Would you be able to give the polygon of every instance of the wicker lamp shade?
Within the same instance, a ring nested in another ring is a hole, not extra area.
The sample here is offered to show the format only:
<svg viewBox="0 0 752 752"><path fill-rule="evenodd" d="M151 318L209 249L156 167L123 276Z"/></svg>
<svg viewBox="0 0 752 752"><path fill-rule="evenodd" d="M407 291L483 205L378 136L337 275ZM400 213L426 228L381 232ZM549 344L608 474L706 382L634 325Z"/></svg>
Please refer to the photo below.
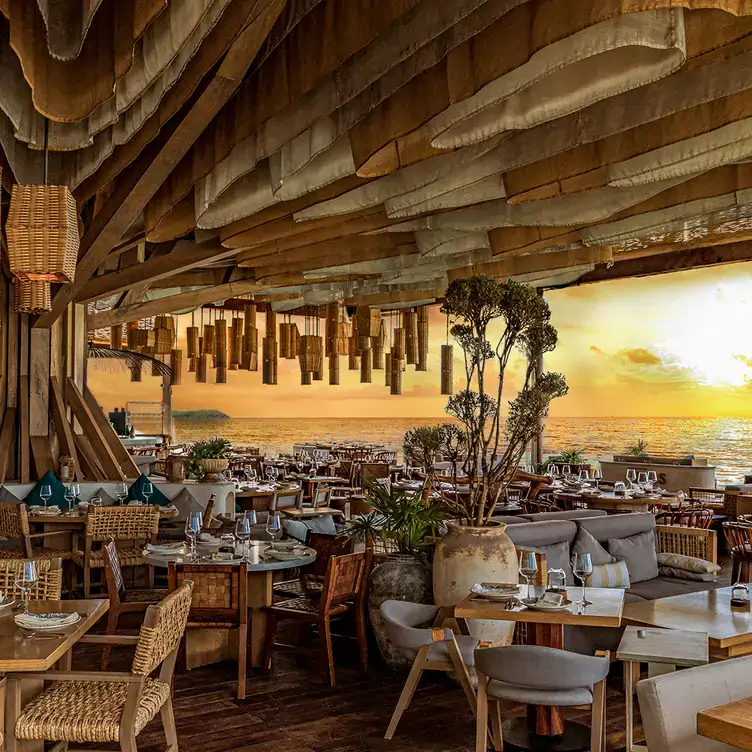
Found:
<svg viewBox="0 0 752 752"><path fill-rule="evenodd" d="M279 325L279 357L285 359L292 359L293 343L293 324L291 323L284 322Z"/></svg>
<svg viewBox="0 0 752 752"><path fill-rule="evenodd" d="M390 390L392 395L402 395L402 383L403 361L399 358L393 355L391 359L391 375Z"/></svg>
<svg viewBox="0 0 752 752"><path fill-rule="evenodd" d="M171 383L174 386L182 384L182 375L183 353L181 349L172 349L170 353L170 362L169 364L172 372Z"/></svg>
<svg viewBox="0 0 752 752"><path fill-rule="evenodd" d="M13 278L13 306L15 312L20 313L36 314L51 310L51 286L49 282L31 281L17 278Z"/></svg>
<svg viewBox="0 0 752 752"><path fill-rule="evenodd" d="M356 314L358 333L362 337L375 337L379 334L381 319L381 310L365 307L358 307Z"/></svg>
<svg viewBox="0 0 752 752"><path fill-rule="evenodd" d="M156 354L163 355L169 354L172 348L174 335L170 329L166 328L154 328L154 349Z"/></svg>
<svg viewBox="0 0 752 752"><path fill-rule="evenodd" d="M372 359L368 351L364 351L361 356L360 365L360 383L372 383Z"/></svg>
<svg viewBox="0 0 752 752"><path fill-rule="evenodd" d="M441 395L451 395L454 393L453 388L453 345L441 345Z"/></svg>
<svg viewBox="0 0 752 752"><path fill-rule="evenodd" d="M186 335L187 345L186 347L187 357L191 359L197 357L199 353L199 343L200 337L199 332L199 328L195 326L191 326L186 329Z"/></svg>
<svg viewBox="0 0 752 752"><path fill-rule="evenodd" d="M225 319L217 319L215 323L215 351L214 351L216 367L226 367L228 363L228 355L227 351L228 347L227 328Z"/></svg>
<svg viewBox="0 0 752 752"><path fill-rule="evenodd" d="M405 332L405 358L408 365L415 365L418 359L417 324L417 314L412 311L406 311L403 316L403 324Z"/></svg>
<svg viewBox="0 0 752 752"><path fill-rule="evenodd" d="M329 385L340 385L340 365L339 361L340 357L336 352L329 355Z"/></svg>
<svg viewBox="0 0 752 752"><path fill-rule="evenodd" d="M134 328L129 328L127 335L127 346L129 350L137 350L148 345L148 337L149 333L146 329Z"/></svg>
<svg viewBox="0 0 752 752"><path fill-rule="evenodd" d="M392 358L403 359L405 358L406 343L406 334L404 328L395 328L393 331Z"/></svg>
<svg viewBox="0 0 752 752"><path fill-rule="evenodd" d="M323 341L321 337L313 335L305 335L300 337L300 341L298 358L300 363L301 373L322 374L323 352Z"/></svg>
<svg viewBox="0 0 752 752"><path fill-rule="evenodd" d="M187 371L190 373L195 373L197 369L197 365L198 357L194 357L192 358L188 358L188 366Z"/></svg>
<svg viewBox="0 0 752 752"><path fill-rule="evenodd" d="M227 366L218 365L216 369L215 378L215 383L219 384L223 384L227 383Z"/></svg>
<svg viewBox="0 0 752 752"><path fill-rule="evenodd" d="M155 317L155 321L154 326L155 329L169 329L174 335L175 329L175 321L174 317L166 315L160 315Z"/></svg>
<svg viewBox="0 0 752 752"><path fill-rule="evenodd" d="M383 320L380 323L379 336L372 338L371 355L372 353L372 368L375 370L382 370L384 367L384 348L386 340L386 326Z"/></svg>
<svg viewBox="0 0 752 752"><path fill-rule="evenodd" d="M312 372L301 372L301 385L312 385Z"/></svg>
<svg viewBox="0 0 752 752"><path fill-rule="evenodd" d="M317 344L317 348L318 352L315 361L315 367L312 373L312 377L314 381L323 381L324 375L324 342L322 337L316 336Z"/></svg>
<svg viewBox="0 0 752 752"><path fill-rule="evenodd" d="M198 356L196 363L196 383L207 383L208 359L209 355L202 354Z"/></svg>
<svg viewBox="0 0 752 752"><path fill-rule="evenodd" d="M416 371L424 372L428 370L428 349L429 327L428 316L429 308L425 306L417 308L417 352Z"/></svg>
<svg viewBox="0 0 752 752"><path fill-rule="evenodd" d="M74 282L79 248L78 220L75 200L67 186L17 185L13 187L6 229L10 268L15 277L29 281L69 283Z"/></svg>
<svg viewBox="0 0 752 752"><path fill-rule="evenodd" d="M360 364L360 359L358 353L358 341L356 336L350 336L348 343L348 367L350 371L359 370Z"/></svg>
<svg viewBox="0 0 752 752"><path fill-rule="evenodd" d="M299 357L300 348L300 344L301 336L297 324L291 324L290 337L290 350L292 359Z"/></svg>
<svg viewBox="0 0 752 752"><path fill-rule="evenodd" d="M236 318L232 320L230 332L230 365L238 367L242 362L243 340L243 320Z"/></svg>
<svg viewBox="0 0 752 752"><path fill-rule="evenodd" d="M278 361L277 356L277 344L276 339L268 337L264 337L262 341L262 383L269 385L277 385L277 380Z"/></svg>
<svg viewBox="0 0 752 752"><path fill-rule="evenodd" d="M215 327L212 325L204 325L203 334L203 345L200 351L201 354L214 355L215 347Z"/></svg>

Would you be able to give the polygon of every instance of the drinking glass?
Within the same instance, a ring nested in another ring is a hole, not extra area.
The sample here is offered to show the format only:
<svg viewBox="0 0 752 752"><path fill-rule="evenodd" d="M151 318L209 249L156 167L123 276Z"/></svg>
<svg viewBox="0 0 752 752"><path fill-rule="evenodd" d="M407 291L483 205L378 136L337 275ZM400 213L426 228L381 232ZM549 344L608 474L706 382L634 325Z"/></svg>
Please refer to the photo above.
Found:
<svg viewBox="0 0 752 752"><path fill-rule="evenodd" d="M562 473L567 479L571 474L571 469L570 465L566 464L562 466Z"/></svg>
<svg viewBox="0 0 752 752"><path fill-rule="evenodd" d="M636 480L637 476L636 471L631 468L627 470L626 478L629 483L629 488L632 488Z"/></svg>
<svg viewBox="0 0 752 752"><path fill-rule="evenodd" d="M590 478L589 471L585 469L581 469L579 472L579 480L582 482L586 482L590 480Z"/></svg>
<svg viewBox="0 0 752 752"><path fill-rule="evenodd" d="M651 488L652 489L657 482L658 478L657 477L657 472L655 471L648 471L647 478L649 484Z"/></svg>
<svg viewBox="0 0 752 752"><path fill-rule="evenodd" d="M148 505L150 496L153 494L153 484L148 480L144 482L142 489L142 495L145 499L145 503Z"/></svg>
<svg viewBox="0 0 752 752"><path fill-rule="evenodd" d="M593 569L591 557L590 553L578 553L574 555L573 570L573 574L581 581L582 589L582 599L576 603L582 607L593 604L589 601L585 598L585 579L592 574Z"/></svg>
<svg viewBox="0 0 752 752"><path fill-rule="evenodd" d="M507 489L506 494L506 499L507 505L515 506L519 505L521 498L522 494L520 489Z"/></svg>
<svg viewBox="0 0 752 752"><path fill-rule="evenodd" d="M595 485L596 489L599 489L599 484L602 479L602 472L600 468L596 468L592 471L592 475L594 482L595 480Z"/></svg>
<svg viewBox="0 0 752 752"><path fill-rule="evenodd" d="M252 469L250 464L246 464L243 468L243 471L247 481L250 482Z"/></svg>
<svg viewBox="0 0 752 752"><path fill-rule="evenodd" d="M248 552L248 544L253 526L255 523L255 512L246 512L236 520L235 537L241 544L242 555L245 557Z"/></svg>
<svg viewBox="0 0 752 752"><path fill-rule="evenodd" d="M65 487L64 497L68 505L69 512L73 513L75 509L75 495L73 489L73 483Z"/></svg>
<svg viewBox="0 0 752 752"><path fill-rule="evenodd" d="M44 504L45 509L47 508L48 502L52 495L51 485L45 484L41 486L40 493L40 497Z"/></svg>
<svg viewBox="0 0 752 752"><path fill-rule="evenodd" d="M273 481L274 473L274 468L271 466L266 466L264 470L264 472L269 482Z"/></svg>
<svg viewBox="0 0 752 752"><path fill-rule="evenodd" d="M280 515L278 512L270 512L266 524L266 531L274 542L282 538L283 533Z"/></svg>
<svg viewBox="0 0 752 752"><path fill-rule="evenodd" d="M535 576L538 569L538 564L535 552L522 550L519 556L519 572L526 581L526 593L527 597L523 599L523 603L530 603L536 600L531 593L531 588L530 579Z"/></svg>
<svg viewBox="0 0 752 752"><path fill-rule="evenodd" d="M186 519L185 530L186 536L189 540L190 544L190 561L196 561L196 541L201 530L203 521L201 512L191 512Z"/></svg>
<svg viewBox="0 0 752 752"><path fill-rule="evenodd" d="M638 485L644 488L648 482L648 473L640 471L638 475L637 480Z"/></svg>
<svg viewBox="0 0 752 752"><path fill-rule="evenodd" d="M15 586L22 591L24 604L23 613L28 615L29 597L30 590L35 586L38 581L38 576L36 562L32 561L25 561L20 572L18 574L15 581Z"/></svg>
<svg viewBox="0 0 752 752"><path fill-rule="evenodd" d="M122 482L117 484L116 489L116 495L119 503L121 507L127 498L128 494L128 487L126 483Z"/></svg>

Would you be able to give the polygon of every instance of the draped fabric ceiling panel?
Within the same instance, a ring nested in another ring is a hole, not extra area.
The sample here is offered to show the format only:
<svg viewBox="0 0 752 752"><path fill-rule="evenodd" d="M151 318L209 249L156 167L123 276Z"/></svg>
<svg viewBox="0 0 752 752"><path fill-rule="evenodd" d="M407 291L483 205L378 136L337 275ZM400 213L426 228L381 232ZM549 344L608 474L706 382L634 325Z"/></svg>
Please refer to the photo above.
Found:
<svg viewBox="0 0 752 752"><path fill-rule="evenodd" d="M194 286L257 280L259 297L279 295L308 302L432 300L453 277L480 271L519 278L541 286L574 282L599 264L748 239L752 226L752 0L387 0L288 0L235 92L160 185L144 199L142 230L147 245L142 280L159 289L180 289L180 274ZM40 182L47 138L50 181L72 187L86 225L150 142L185 118L233 43L273 5L270 0L0 0L0 147L16 182ZM107 281L83 280L79 301L114 294L125 253L97 270ZM209 248L188 263L185 243L170 251L180 237ZM175 281L163 271L174 259Z"/></svg>

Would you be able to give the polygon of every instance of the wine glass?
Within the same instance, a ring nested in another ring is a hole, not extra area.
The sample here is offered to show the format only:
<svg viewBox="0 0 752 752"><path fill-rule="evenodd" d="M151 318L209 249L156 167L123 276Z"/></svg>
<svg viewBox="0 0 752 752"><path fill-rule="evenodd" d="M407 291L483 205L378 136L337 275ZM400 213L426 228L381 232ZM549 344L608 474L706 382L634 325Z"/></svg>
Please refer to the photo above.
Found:
<svg viewBox="0 0 752 752"><path fill-rule="evenodd" d="M636 471L631 468L627 470L626 478L629 483L629 488L633 487L637 477Z"/></svg>
<svg viewBox="0 0 752 752"><path fill-rule="evenodd" d="M565 478L569 478L571 474L571 468L569 464L564 464L562 468L562 473Z"/></svg>
<svg viewBox="0 0 752 752"><path fill-rule="evenodd" d="M647 477L648 483L651 489L654 487L658 480L656 471L648 471Z"/></svg>
<svg viewBox="0 0 752 752"><path fill-rule="evenodd" d="M126 483L122 482L117 484L115 492L119 503L122 506L126 499L128 495L128 487Z"/></svg>
<svg viewBox="0 0 752 752"><path fill-rule="evenodd" d="M201 512L190 512L186 519L185 530L186 536L189 540L190 544L190 557L191 561L196 561L196 541L201 530L203 521Z"/></svg>
<svg viewBox="0 0 752 752"><path fill-rule="evenodd" d="M581 469L579 472L578 476L580 481L584 483L589 481L590 480L590 476L589 471L585 469Z"/></svg>
<svg viewBox="0 0 752 752"><path fill-rule="evenodd" d="M65 500L68 505L68 509L70 513L73 513L75 509L75 496L72 483L65 488L64 496Z"/></svg>
<svg viewBox="0 0 752 752"><path fill-rule="evenodd" d="M270 465L265 467L264 472L266 476L268 481L271 483L273 479L274 475L274 468Z"/></svg>
<svg viewBox="0 0 752 752"><path fill-rule="evenodd" d="M40 490L40 497L44 504L45 509L47 508L48 502L52 495L51 485L43 484Z"/></svg>
<svg viewBox="0 0 752 752"><path fill-rule="evenodd" d="M270 512L266 524L266 531L273 541L276 541L282 538L283 533L280 516L279 512Z"/></svg>
<svg viewBox="0 0 752 752"><path fill-rule="evenodd" d="M23 595L24 606L23 611L24 615L28 615L29 597L30 590L35 586L38 581L37 564L33 561L25 561L22 566L21 570L18 574L15 581L15 586L22 591Z"/></svg>
<svg viewBox="0 0 752 752"><path fill-rule="evenodd" d="M527 597L523 599L522 603L532 603L536 600L531 594L531 588L530 579L535 576L538 569L538 564L536 555L534 551L521 550L519 557L519 572L526 581L526 591Z"/></svg>
<svg viewBox="0 0 752 752"><path fill-rule="evenodd" d="M144 482L142 489L142 495L144 498L146 504L148 505L150 496L153 494L153 484L148 480Z"/></svg>
<svg viewBox="0 0 752 752"><path fill-rule="evenodd" d="M637 482L639 486L643 488L647 485L648 481L648 473L642 471L638 473Z"/></svg>
<svg viewBox="0 0 752 752"><path fill-rule="evenodd" d="M247 482L250 482L252 469L250 464L245 464L243 468L243 471Z"/></svg>
<svg viewBox="0 0 752 752"><path fill-rule="evenodd" d="M243 555L244 557L247 553L247 548L253 526L256 524L256 516L254 511L245 513L236 520L235 537L241 543Z"/></svg>
<svg viewBox="0 0 752 752"><path fill-rule="evenodd" d="M585 579L591 575L593 570L591 554L587 553L578 553L574 554L573 573L581 582L582 588L582 596L581 600L577 602L579 606L584 607L588 605L592 605L592 602L588 601L585 596Z"/></svg>
<svg viewBox="0 0 752 752"><path fill-rule="evenodd" d="M595 480L595 485L596 489L599 489L599 484L602 479L602 472L600 468L596 468L592 471L592 475L594 482Z"/></svg>
<svg viewBox="0 0 752 752"><path fill-rule="evenodd" d="M521 500L522 493L520 489L507 489L506 494L506 501L508 506L518 506Z"/></svg>

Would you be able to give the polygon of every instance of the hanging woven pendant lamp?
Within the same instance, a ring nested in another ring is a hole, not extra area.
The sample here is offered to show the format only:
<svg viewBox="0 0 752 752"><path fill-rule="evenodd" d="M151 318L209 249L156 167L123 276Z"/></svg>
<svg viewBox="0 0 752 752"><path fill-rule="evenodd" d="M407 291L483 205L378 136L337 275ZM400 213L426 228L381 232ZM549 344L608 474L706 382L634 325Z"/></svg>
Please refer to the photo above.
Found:
<svg viewBox="0 0 752 752"><path fill-rule="evenodd" d="M449 318L447 314L447 321L446 344L441 346L441 395L452 395L454 392L453 377L453 347L449 342Z"/></svg>

